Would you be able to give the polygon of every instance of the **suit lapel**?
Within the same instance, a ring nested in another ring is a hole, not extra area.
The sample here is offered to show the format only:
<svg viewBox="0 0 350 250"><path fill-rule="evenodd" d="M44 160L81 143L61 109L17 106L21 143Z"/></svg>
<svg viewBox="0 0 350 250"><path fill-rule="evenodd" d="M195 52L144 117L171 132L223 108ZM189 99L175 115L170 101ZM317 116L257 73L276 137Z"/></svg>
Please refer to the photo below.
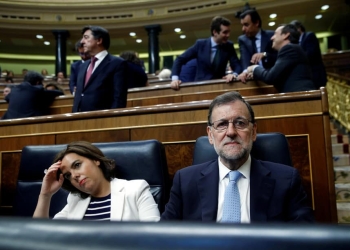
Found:
<svg viewBox="0 0 350 250"><path fill-rule="evenodd" d="M270 171L263 166L260 162L252 158L250 180L250 210L251 222L262 222L267 221L267 212L269 205L275 186L275 181L269 177Z"/></svg>
<svg viewBox="0 0 350 250"><path fill-rule="evenodd" d="M87 60L86 62L81 64L80 67L78 75L77 85L79 84L82 90L83 89L84 89L85 78L86 76L87 69L90 64L91 60ZM77 87L78 89L78 86Z"/></svg>
<svg viewBox="0 0 350 250"><path fill-rule="evenodd" d="M125 195L124 190L124 184L125 180L113 179L111 182L111 220L121 221L122 219L123 214L124 210L124 199Z"/></svg>
<svg viewBox="0 0 350 250"><path fill-rule="evenodd" d="M217 160L209 164L207 168L201 172L202 177L198 179L197 185L200 198L202 207L202 221L215 221L217 216L218 198L218 183L219 179L218 160Z"/></svg>
<svg viewBox="0 0 350 250"><path fill-rule="evenodd" d="M205 51L209 52L208 53L207 55L209 55L205 58L207 59L206 61L208 65L211 65L211 50L212 52L211 43L211 38L209 38L206 40L205 47Z"/></svg>
<svg viewBox="0 0 350 250"><path fill-rule="evenodd" d="M261 30L261 40L260 53L266 52L265 51L261 51L265 48L267 48L267 45L269 41L269 39L265 32L266 31Z"/></svg>

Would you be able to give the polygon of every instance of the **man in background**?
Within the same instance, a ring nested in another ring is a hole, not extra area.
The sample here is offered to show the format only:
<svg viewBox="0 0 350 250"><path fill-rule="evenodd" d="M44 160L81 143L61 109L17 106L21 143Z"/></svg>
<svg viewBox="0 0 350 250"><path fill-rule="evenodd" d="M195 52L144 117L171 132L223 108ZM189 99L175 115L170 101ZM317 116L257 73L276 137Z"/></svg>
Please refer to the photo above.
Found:
<svg viewBox="0 0 350 250"><path fill-rule="evenodd" d="M305 52L309 61L312 73L312 79L316 88L318 89L321 87L326 85L327 81L327 76L324 64L323 63L319 42L316 36L313 32L306 32L305 28L301 22L297 20L291 21L291 24L295 25L300 35L299 43L302 48Z"/></svg>
<svg viewBox="0 0 350 250"><path fill-rule="evenodd" d="M110 44L110 37L107 30L98 26L85 26L82 31L83 36L81 42L84 48L84 53L88 53L92 59L81 65L78 76L75 95L74 94L73 112L79 112L118 108L122 108L126 107L127 95L127 89L128 89L126 76L127 70L126 61L119 57L116 57L108 53L108 51Z"/></svg>
<svg viewBox="0 0 350 250"><path fill-rule="evenodd" d="M82 44L81 45L80 41L81 40L77 41L75 45L75 49L78 53L81 58L81 60L74 62L71 66L70 80L69 85L71 94L75 95L74 94L76 88L78 75L80 67L86 61L90 59L90 55L89 54L84 52L84 48Z"/></svg>
<svg viewBox="0 0 350 250"><path fill-rule="evenodd" d="M46 115L49 114L49 108L52 103L57 96L63 95L63 91L51 90L45 90L43 86L43 82L44 78L40 73L33 71L28 71L26 74L22 83L13 87L10 93L6 96L5 100L9 102L8 109L2 118L3 119L12 119L29 117Z"/></svg>
<svg viewBox="0 0 350 250"><path fill-rule="evenodd" d="M247 72L253 74L254 79L262 81L268 84L274 85L277 90L281 93L300 91L316 90L316 89L311 78L311 69L305 53L298 44L300 35L295 26L291 24L285 24L287 25L282 25L277 28L274 35L271 39L273 42L272 48L278 51L277 59L274 66L270 69L266 69L259 65L248 66Z"/></svg>
<svg viewBox="0 0 350 250"><path fill-rule="evenodd" d="M180 71L182 66L192 59L197 59L197 68L195 81L199 81L224 78L228 82L233 81L242 70L242 68L234 48L233 42L229 41L230 31L230 26L231 22L227 19L223 17L218 16L213 18L210 31L211 33L211 38L197 40L195 44L184 52L182 55L178 56L174 63L172 70L172 77L171 88L177 90L180 88L181 80L179 80ZM228 61L229 62L233 73L226 75L226 70Z"/></svg>
<svg viewBox="0 0 350 250"><path fill-rule="evenodd" d="M243 71L238 77L238 79L245 83L248 76L247 72L247 68L251 65L260 65L266 69L268 69L272 67L276 61L277 53L276 51L272 49L272 43L271 38L275 32L270 30L266 30L266 31L261 28L262 24L262 21L258 12L254 9L248 9L241 14L240 18L242 26L243 35L239 36L238 40Z"/></svg>

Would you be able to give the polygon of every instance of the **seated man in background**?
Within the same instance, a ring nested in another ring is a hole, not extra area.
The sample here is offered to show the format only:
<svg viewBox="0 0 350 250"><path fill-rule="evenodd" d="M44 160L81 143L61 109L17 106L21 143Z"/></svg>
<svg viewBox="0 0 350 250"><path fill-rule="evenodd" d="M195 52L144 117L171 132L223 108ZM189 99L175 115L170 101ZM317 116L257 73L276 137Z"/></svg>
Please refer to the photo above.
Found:
<svg viewBox="0 0 350 250"><path fill-rule="evenodd" d="M248 66L247 72L253 74L254 80L259 80L269 84L274 85L277 90L282 93L289 92L301 91L316 90L315 86L311 78L311 69L305 53L298 44L300 35L295 26L291 24L284 25L280 25L276 30L274 35L271 39L273 42L272 48L278 51L277 59L274 66L269 69L265 69L259 65Z"/></svg>
<svg viewBox="0 0 350 250"><path fill-rule="evenodd" d="M327 76L324 64L323 63L319 42L316 36L313 32L306 32L305 28L300 21L295 20L290 23L295 25L300 35L299 43L302 48L305 52L309 61L312 73L312 79L316 88L318 89L321 87L326 85L327 81Z"/></svg>
<svg viewBox="0 0 350 250"><path fill-rule="evenodd" d="M206 39L199 39L193 46L188 49L175 60L172 70L172 77L171 88L177 90L180 88L181 80L179 80L180 71L182 66L192 59L197 59L197 69L195 81L199 81L224 78L228 82L233 81L242 70L241 65L234 48L233 42L229 41L230 31L230 26L231 22L227 19L223 17L218 16L213 18L211 25L211 37ZM233 73L226 75L226 68L229 61Z"/></svg>
<svg viewBox="0 0 350 250"><path fill-rule="evenodd" d="M7 95L11 92L11 86L7 85L3 90L3 94L4 98L5 99Z"/></svg>
<svg viewBox="0 0 350 250"><path fill-rule="evenodd" d="M308 206L307 196L302 186L301 179L295 168L281 164L257 160L251 157L250 153L257 134L257 125L252 107L242 97L238 92L229 92L214 98L209 108L207 133L209 141L213 146L219 157L215 160L192 166L179 170L175 175L169 201L160 219L165 220L209 221L239 223L270 222L313 222L312 208Z"/></svg>
<svg viewBox="0 0 350 250"><path fill-rule="evenodd" d="M143 87L148 86L148 79L147 75L142 67L142 65L141 61L137 56L137 54L133 51L125 51L120 54L120 57L124 59L127 63L127 72L128 70L127 76L127 80L128 88L130 88Z"/></svg>
<svg viewBox="0 0 350 250"><path fill-rule="evenodd" d="M33 71L28 71L24 78L24 82L12 88L11 92L6 96L5 100L9 102L8 109L2 118L3 119L12 119L29 117L45 115L49 114L49 108L52 103L57 96L63 95L63 91L53 90L45 90L43 86L43 82L44 78L40 73Z"/></svg>

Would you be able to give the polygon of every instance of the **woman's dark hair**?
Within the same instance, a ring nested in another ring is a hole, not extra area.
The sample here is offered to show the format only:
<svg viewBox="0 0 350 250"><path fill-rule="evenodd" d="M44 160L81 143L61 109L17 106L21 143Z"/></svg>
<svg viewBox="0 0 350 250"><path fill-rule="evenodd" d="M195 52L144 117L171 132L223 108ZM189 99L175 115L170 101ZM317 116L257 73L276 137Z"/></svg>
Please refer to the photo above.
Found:
<svg viewBox="0 0 350 250"><path fill-rule="evenodd" d="M77 142L72 142L68 144L66 148L57 154L53 162L54 163L63 159L65 155L72 153L82 156L91 160L98 161L100 162L99 168L100 168L102 172L104 177L107 181L111 181L115 176L114 167L115 169L115 164L114 160L105 157L100 149L93 145L89 142L83 141L75 141ZM83 192L74 187L69 180L65 179L64 180L62 187L66 190L72 193L77 194L83 199L88 198L89 194Z"/></svg>
<svg viewBox="0 0 350 250"><path fill-rule="evenodd" d="M120 57L127 61L131 62L138 65L141 65L141 60L139 59L134 51L123 51L122 53L121 51Z"/></svg>

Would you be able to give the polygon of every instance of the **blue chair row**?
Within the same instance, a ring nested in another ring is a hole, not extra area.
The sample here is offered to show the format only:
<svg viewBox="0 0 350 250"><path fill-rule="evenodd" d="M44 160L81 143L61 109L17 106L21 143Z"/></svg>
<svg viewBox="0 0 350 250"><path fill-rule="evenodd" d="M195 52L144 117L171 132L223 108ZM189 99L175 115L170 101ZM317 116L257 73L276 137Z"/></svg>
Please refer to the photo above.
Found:
<svg viewBox="0 0 350 250"><path fill-rule="evenodd" d="M160 142L155 140L146 140L144 141L112 142L113 143L93 143L103 152L106 157L114 159L116 163L116 177L129 180L136 179L144 179L149 183L151 192L162 214L163 210L168 200L170 191L168 170L164 148ZM66 147L66 145L43 145L41 146L27 146L23 148L14 203L14 215L19 216L32 216L36 206L45 169L51 165L55 155ZM279 133L270 133L266 134L258 134L257 139L253 144L251 155L258 159L280 163L292 166L288 143L284 135ZM213 147L209 142L207 136L202 136L196 140L193 158L193 164L197 164L215 159L218 157ZM65 206L68 193L62 189L56 193L52 199L49 214L51 218Z"/></svg>

